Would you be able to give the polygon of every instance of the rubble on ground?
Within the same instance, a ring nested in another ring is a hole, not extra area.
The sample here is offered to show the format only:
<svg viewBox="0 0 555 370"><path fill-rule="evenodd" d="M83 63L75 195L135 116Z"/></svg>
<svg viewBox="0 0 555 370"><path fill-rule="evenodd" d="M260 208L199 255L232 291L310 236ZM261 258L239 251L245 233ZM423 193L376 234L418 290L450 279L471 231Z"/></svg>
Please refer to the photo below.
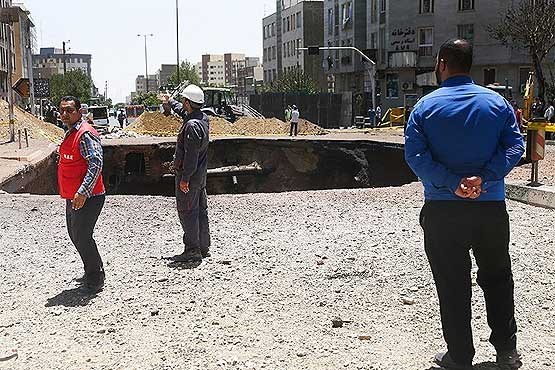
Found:
<svg viewBox="0 0 555 370"><path fill-rule="evenodd" d="M30 139L45 139L54 142L61 142L64 136L64 130L50 123L41 120L31 114L26 112L15 105L14 109L15 127L16 136L19 129L21 130L23 138L25 128L26 128ZM7 102L0 99L0 139L7 139L9 136L9 106Z"/></svg>
<svg viewBox="0 0 555 370"><path fill-rule="evenodd" d="M210 116L210 134L213 136L250 136L289 135L290 124L275 118L270 118L264 119L243 117L232 123L222 118ZM123 130L127 132L133 132L141 135L145 135L165 137L171 137L176 136L182 124L182 119L174 115L166 116L160 112L145 112L132 124ZM299 135L321 135L328 134L326 130L305 119L300 119L298 131Z"/></svg>

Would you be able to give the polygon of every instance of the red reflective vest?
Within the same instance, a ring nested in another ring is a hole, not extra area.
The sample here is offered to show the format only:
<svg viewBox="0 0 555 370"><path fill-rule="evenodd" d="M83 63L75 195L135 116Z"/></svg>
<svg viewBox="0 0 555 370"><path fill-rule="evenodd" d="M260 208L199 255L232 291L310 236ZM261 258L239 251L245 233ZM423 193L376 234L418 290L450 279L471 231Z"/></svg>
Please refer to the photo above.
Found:
<svg viewBox="0 0 555 370"><path fill-rule="evenodd" d="M80 139L85 132L89 132L97 137L99 135L92 126L86 122L82 122L79 130L72 130L71 134L65 138L60 147L59 152L58 177L59 192L61 197L65 199L73 199L79 188L82 184L87 173L88 165L86 161L82 156L80 152ZM105 190L103 179L101 174L96 183L93 189L93 196L103 194Z"/></svg>

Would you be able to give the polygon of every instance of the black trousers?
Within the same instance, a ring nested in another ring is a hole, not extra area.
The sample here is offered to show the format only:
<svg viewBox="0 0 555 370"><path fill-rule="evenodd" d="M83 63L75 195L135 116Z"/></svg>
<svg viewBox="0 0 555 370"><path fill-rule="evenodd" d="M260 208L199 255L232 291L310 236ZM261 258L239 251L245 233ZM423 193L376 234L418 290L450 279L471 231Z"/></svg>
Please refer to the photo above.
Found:
<svg viewBox="0 0 555 370"><path fill-rule="evenodd" d="M66 222L69 235L72 242L75 246L81 258L84 265L84 270L87 275L93 274L103 270L103 263L98 250L97 245L93 237L94 228L105 202L105 196L101 195L87 199L83 207L79 210L73 210L71 204L71 200L66 200Z"/></svg>
<svg viewBox="0 0 555 370"><path fill-rule="evenodd" d="M290 136L297 136L298 132L298 122L291 122L290 125Z"/></svg>
<svg viewBox="0 0 555 370"><path fill-rule="evenodd" d="M471 328L471 260L468 250L472 249L478 267L477 282L484 292L488 323L491 329L490 341L497 351L511 350L516 348L516 336L517 328L514 316L514 288L509 251L509 220L505 202L433 201L425 203L420 216L420 222L425 234L425 249L435 281L439 299L443 332L449 353L456 362L463 364L470 364L475 354Z"/></svg>
<svg viewBox="0 0 555 370"><path fill-rule="evenodd" d="M203 251L208 251L210 246L210 239L209 224L207 208L207 197L206 188L194 189L190 189L188 193L183 193L177 185L176 191L176 195L178 215L184 232L183 239L185 250L199 248Z"/></svg>

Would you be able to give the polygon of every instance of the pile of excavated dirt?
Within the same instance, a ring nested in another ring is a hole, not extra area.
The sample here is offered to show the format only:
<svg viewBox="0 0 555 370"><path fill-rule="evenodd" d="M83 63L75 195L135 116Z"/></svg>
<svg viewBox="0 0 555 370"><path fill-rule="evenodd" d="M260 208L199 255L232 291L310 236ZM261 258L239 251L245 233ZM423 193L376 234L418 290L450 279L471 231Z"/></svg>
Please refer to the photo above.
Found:
<svg viewBox="0 0 555 370"><path fill-rule="evenodd" d="M239 119L233 124L226 120L218 117L210 117L210 134L214 136L255 136L278 135L289 135L289 124L276 118L262 119L244 117ZM131 125L124 130L129 131L144 135L168 137L176 136L181 126L182 122L180 118L172 115L167 117L163 114L159 112L145 112ZM307 120L301 119L299 123L298 135L320 135L327 134L327 131Z"/></svg>
<svg viewBox="0 0 555 370"><path fill-rule="evenodd" d="M133 123L125 128L124 131L131 131L143 135L167 137L172 137L177 136L179 130L182 124L182 120L178 117L174 115L165 116L162 112L144 112Z"/></svg>
<svg viewBox="0 0 555 370"><path fill-rule="evenodd" d="M18 134L18 130L21 130L23 139L25 127L27 130L30 139L45 139L54 142L60 142L64 136L64 130L50 123L45 122L26 112L18 107L14 107L14 112L16 137ZM1 99L0 100L0 140L7 139L9 138L9 106L7 102Z"/></svg>

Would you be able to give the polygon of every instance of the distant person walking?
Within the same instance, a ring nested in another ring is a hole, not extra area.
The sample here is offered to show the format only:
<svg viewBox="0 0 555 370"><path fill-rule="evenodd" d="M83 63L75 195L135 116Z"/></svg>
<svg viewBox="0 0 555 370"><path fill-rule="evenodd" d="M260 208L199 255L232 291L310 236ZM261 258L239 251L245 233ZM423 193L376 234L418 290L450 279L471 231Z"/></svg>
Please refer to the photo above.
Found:
<svg viewBox="0 0 555 370"><path fill-rule="evenodd" d="M124 124L127 119L127 118L123 110L121 110L118 115L117 117L118 123L119 121L120 126L123 130L124 127Z"/></svg>
<svg viewBox="0 0 555 370"><path fill-rule="evenodd" d="M551 123L555 121L555 108L552 101L549 101L548 104L546 111L545 109L544 117L546 121Z"/></svg>
<svg viewBox="0 0 555 370"><path fill-rule="evenodd" d="M382 118L382 109L381 104L378 104L375 111L376 115L376 122L375 127L379 126L381 124Z"/></svg>
<svg viewBox="0 0 555 370"><path fill-rule="evenodd" d="M536 97L534 102L531 107L531 117L534 118L540 118L544 117L544 105L542 101L539 97Z"/></svg>
<svg viewBox="0 0 555 370"><path fill-rule="evenodd" d="M298 127L300 115L299 111L296 105L293 105L292 107L290 121L290 136L297 136L298 134Z"/></svg>
<svg viewBox="0 0 555 370"><path fill-rule="evenodd" d="M514 312L514 287L509 250L509 217L506 209L504 178L520 160L524 151L524 144L511 106L501 95L475 84L470 76L473 57L472 45L463 39L448 40L441 46L437 57L436 73L441 85L439 89L421 99L414 108L407 126L405 141L405 156L409 165L424 184L425 203L420 216L420 222L424 232L425 249L437 288L444 337L449 351L436 355L435 362L446 369L470 370L475 353L471 327L471 261L468 250L472 249L478 268L477 281L485 296L488 323L491 329L490 341L497 351L496 363L514 368L521 366L516 337L517 329Z"/></svg>
<svg viewBox="0 0 555 370"><path fill-rule="evenodd" d="M374 128L376 125L376 112L373 107L371 105L367 112L367 116L369 120L370 126L372 128Z"/></svg>
<svg viewBox="0 0 555 370"><path fill-rule="evenodd" d="M83 283L90 293L96 293L103 289L105 276L103 265L93 234L96 223L101 212L105 201L105 189L102 176L103 160L103 153L99 135L88 122L82 121L81 104L77 98L70 96L65 96L60 104L61 119L68 129L59 150L58 178L59 192L62 198L66 199L66 222L69 235L79 254L84 265L85 275L77 280Z"/></svg>
<svg viewBox="0 0 555 370"><path fill-rule="evenodd" d="M184 89L182 103L169 99L169 96L161 96L165 111L171 110L183 117L183 124L178 135L174 160L174 165L176 173L176 197L178 214L184 233L183 238L184 252L171 258L177 262L198 262L205 258L210 257L210 240L206 185L209 138L209 117L200 110L204 102L204 91L196 85L189 85Z"/></svg>

